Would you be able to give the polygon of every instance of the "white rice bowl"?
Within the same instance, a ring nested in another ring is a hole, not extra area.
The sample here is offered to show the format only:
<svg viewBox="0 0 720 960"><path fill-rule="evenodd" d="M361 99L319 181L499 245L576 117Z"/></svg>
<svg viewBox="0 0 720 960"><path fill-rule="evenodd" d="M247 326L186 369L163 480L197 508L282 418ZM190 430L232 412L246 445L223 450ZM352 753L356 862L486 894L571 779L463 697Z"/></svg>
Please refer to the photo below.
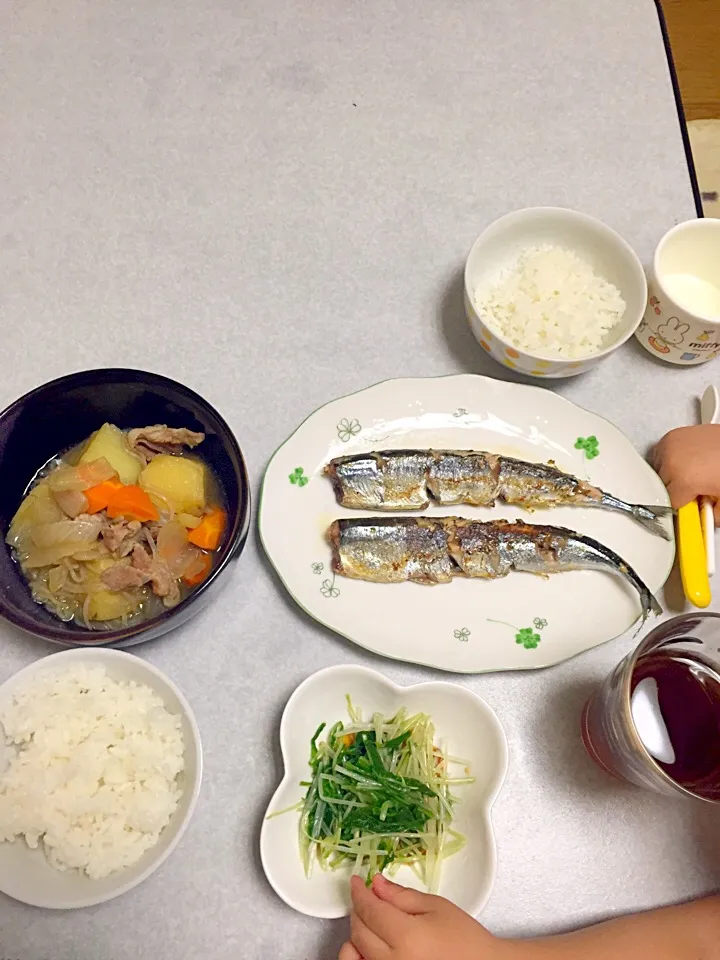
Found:
<svg viewBox="0 0 720 960"><path fill-rule="evenodd" d="M0 741L0 784L6 785L0 798L0 852L0 891L35 906L66 909L101 903L131 889L155 871L177 845L192 815L201 783L202 755L197 725L186 699L168 678L140 658L114 649L73 649L44 658L17 673L0 688L0 720L7 726ZM107 748L113 730L122 731L112 749ZM19 750L24 764L9 763ZM20 745L5 747L8 738Z"/></svg>
<svg viewBox="0 0 720 960"><path fill-rule="evenodd" d="M495 283L481 282L475 290L475 306L490 329L518 348L533 354L573 360L591 356L601 350L609 335L623 320L626 304L619 290L573 251L561 246L544 244L524 248L515 262L505 269Z"/></svg>
<svg viewBox="0 0 720 960"><path fill-rule="evenodd" d="M623 345L640 326L647 304L647 281L641 261L626 241L609 226L586 214L560 207L538 207L516 210L497 219L483 230L470 250L464 269L464 298L466 314L472 330L483 350L499 363L519 373L543 379L572 376L591 369Z"/></svg>

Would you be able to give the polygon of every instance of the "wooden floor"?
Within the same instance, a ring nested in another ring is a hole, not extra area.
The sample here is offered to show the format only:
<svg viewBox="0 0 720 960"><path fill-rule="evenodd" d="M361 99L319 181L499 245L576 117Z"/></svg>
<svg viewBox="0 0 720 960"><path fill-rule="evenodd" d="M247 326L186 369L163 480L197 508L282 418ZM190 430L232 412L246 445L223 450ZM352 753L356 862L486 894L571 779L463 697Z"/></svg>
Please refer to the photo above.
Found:
<svg viewBox="0 0 720 960"><path fill-rule="evenodd" d="M665 16L687 120L720 118L720 0L661 0Z"/></svg>

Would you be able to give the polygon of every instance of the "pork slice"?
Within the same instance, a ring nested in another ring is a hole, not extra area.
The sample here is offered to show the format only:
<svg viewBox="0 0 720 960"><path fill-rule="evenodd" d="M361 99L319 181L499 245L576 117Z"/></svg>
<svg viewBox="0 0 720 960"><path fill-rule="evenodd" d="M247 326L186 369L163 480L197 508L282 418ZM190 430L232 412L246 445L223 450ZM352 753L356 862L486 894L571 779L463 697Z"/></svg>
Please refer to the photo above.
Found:
<svg viewBox="0 0 720 960"><path fill-rule="evenodd" d="M132 553L132 565L146 577L146 582L150 582L153 592L162 599L165 607L172 607L180 601L180 593L179 584L170 571L166 563L161 559L151 556L140 544L136 544Z"/></svg>
<svg viewBox="0 0 720 960"><path fill-rule="evenodd" d="M180 455L184 447L194 448L206 438L204 433L192 431L186 428L171 428L165 425L156 425L130 430L128 434L128 441L131 449L148 461L158 454Z"/></svg>
<svg viewBox="0 0 720 960"><path fill-rule="evenodd" d="M149 578L145 573L125 561L121 561L108 568L101 574L100 578L103 583L109 590L117 592L131 588L141 586L147 582Z"/></svg>
<svg viewBox="0 0 720 960"><path fill-rule="evenodd" d="M130 534L128 522L120 519L113 522L107 521L103 524L101 532L102 539L110 553L115 553L124 539Z"/></svg>
<svg viewBox="0 0 720 960"><path fill-rule="evenodd" d="M130 521L128 524L128 535L124 538L119 547L116 555L121 558L129 556L132 552L135 546L143 537L143 524L138 521Z"/></svg>
<svg viewBox="0 0 720 960"><path fill-rule="evenodd" d="M106 547L111 554L121 557L127 555L131 552L133 544L141 528L142 524L137 521L126 521L122 519L112 521L106 520L101 529L101 535Z"/></svg>
<svg viewBox="0 0 720 960"><path fill-rule="evenodd" d="M134 567L148 574L149 574L152 568L153 560L153 556L139 543L134 545L133 549L131 562Z"/></svg>

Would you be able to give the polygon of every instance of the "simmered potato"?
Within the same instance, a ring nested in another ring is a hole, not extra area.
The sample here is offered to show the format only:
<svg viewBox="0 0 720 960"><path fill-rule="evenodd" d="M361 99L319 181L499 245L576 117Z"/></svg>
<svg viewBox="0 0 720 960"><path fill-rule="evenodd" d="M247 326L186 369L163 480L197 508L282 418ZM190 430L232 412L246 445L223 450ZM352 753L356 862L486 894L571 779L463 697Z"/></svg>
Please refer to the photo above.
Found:
<svg viewBox="0 0 720 960"><path fill-rule="evenodd" d="M88 616L90 620L101 621L118 619L125 615L129 616L136 610L142 599L142 593L138 590L128 591L124 593L102 589L92 592L88 607ZM102 572L115 564L115 560L108 557L87 563L88 572L99 578ZM137 598L135 603L130 598L133 594Z"/></svg>
<svg viewBox="0 0 720 960"><path fill-rule="evenodd" d="M141 460L130 451L125 434L113 424L105 423L93 436L78 462L87 463L103 458L108 461L113 469L118 473L120 481L124 484L136 484L142 467Z"/></svg>
<svg viewBox="0 0 720 960"><path fill-rule="evenodd" d="M92 593L88 605L88 619L96 621L104 621L118 619L125 615L129 615L135 610L137 605L133 605L124 594L107 590L100 590Z"/></svg>
<svg viewBox="0 0 720 960"><path fill-rule="evenodd" d="M151 494L155 492L169 501L177 513L199 516L205 507L205 469L202 463L189 458L162 454L157 456L141 471L138 482L141 487Z"/></svg>

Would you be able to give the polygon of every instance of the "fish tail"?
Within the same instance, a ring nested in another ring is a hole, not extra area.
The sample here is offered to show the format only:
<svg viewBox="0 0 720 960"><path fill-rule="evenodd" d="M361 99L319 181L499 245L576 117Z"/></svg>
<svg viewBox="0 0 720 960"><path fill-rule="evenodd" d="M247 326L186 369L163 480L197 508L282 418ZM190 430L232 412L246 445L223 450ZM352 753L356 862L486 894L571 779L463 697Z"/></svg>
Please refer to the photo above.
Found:
<svg viewBox="0 0 720 960"><path fill-rule="evenodd" d="M656 616L660 616L663 612L662 607L657 599L643 583L640 581L635 585L639 592L643 611L642 618L642 623L645 622L651 613Z"/></svg>
<svg viewBox="0 0 720 960"><path fill-rule="evenodd" d="M641 615L641 627L645 623L651 614L657 616L661 615L663 611L660 604L649 588L635 571L635 570L622 560L617 568L620 574L626 581L632 585L637 592L640 600L642 612Z"/></svg>
<svg viewBox="0 0 720 960"><path fill-rule="evenodd" d="M575 535L577 541L592 549L595 554L602 557L601 563L628 582L637 592L640 600L641 608L641 627L651 614L657 616L661 615L663 611L660 604L649 588L632 567L610 548L589 537L581 535Z"/></svg>
<svg viewBox="0 0 720 960"><path fill-rule="evenodd" d="M627 563L621 562L619 570L620 574L633 586L638 593L642 610L641 621L643 625L651 614L658 616L662 614L662 608L660 604L648 587L635 571L634 571Z"/></svg>
<svg viewBox="0 0 720 960"><path fill-rule="evenodd" d="M608 508L628 513L642 526L650 532L667 540L671 540L671 535L661 522L661 518L669 515L673 512L669 506L630 504L608 494L603 494L602 505Z"/></svg>

